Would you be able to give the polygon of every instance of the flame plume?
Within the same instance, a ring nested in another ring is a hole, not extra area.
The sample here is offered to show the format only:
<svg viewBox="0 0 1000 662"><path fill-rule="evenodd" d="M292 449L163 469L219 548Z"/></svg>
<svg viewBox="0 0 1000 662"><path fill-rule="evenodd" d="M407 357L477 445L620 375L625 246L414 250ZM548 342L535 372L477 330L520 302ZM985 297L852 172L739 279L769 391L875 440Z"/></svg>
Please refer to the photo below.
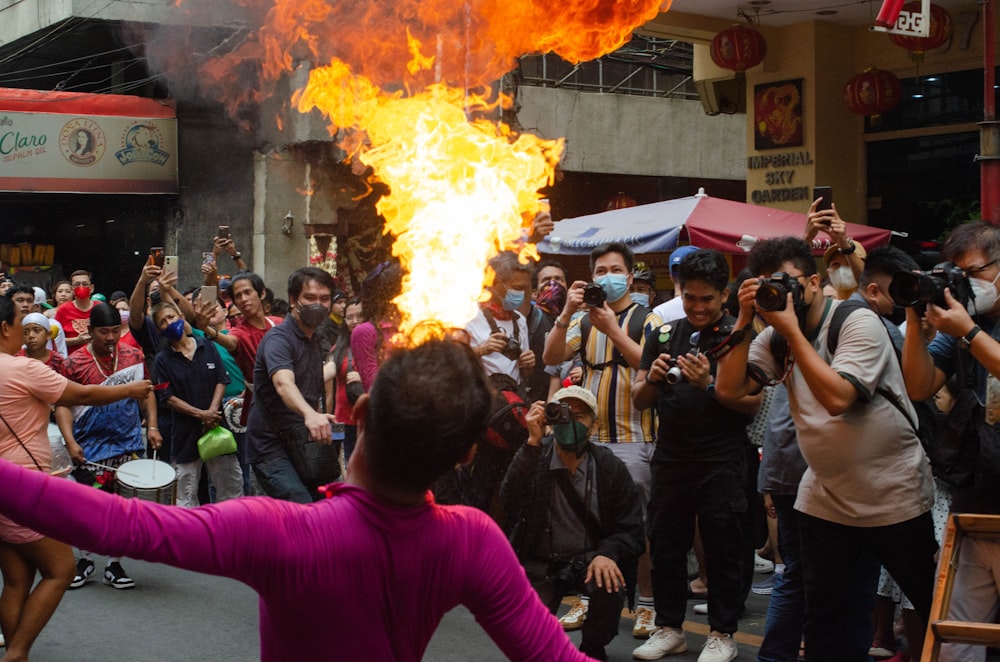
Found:
<svg viewBox="0 0 1000 662"><path fill-rule="evenodd" d="M328 64L311 70L307 86L295 94L294 104L305 113L317 108L329 118L331 135L348 129L341 146L391 189L376 206L394 239L393 250L405 269L404 293L395 301L403 314L401 329L405 334L427 319L462 328L474 315L483 288L487 260L500 249L513 248L531 256L535 247L525 244L522 228L540 210L538 190L550 184L563 148L563 140L547 141L528 134L516 135L505 124L484 119L511 101L488 91L493 83L516 65L516 59L527 53L552 51L572 63L594 59L623 45L635 29L669 8L671 0L466 0L236 0L246 10L261 17L262 27L227 55L215 59L202 69L206 80L217 81L224 70L257 66L261 85L291 72L299 60ZM243 90L243 100L259 101L261 90Z"/></svg>

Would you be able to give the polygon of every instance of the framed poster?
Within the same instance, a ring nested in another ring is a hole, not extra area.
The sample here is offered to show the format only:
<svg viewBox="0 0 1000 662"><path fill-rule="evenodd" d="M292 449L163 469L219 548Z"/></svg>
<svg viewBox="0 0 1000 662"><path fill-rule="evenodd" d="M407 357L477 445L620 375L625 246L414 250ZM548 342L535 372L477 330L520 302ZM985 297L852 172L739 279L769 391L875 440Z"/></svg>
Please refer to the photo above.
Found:
<svg viewBox="0 0 1000 662"><path fill-rule="evenodd" d="M756 85L754 89L754 145L756 150L762 150L803 146L803 124L802 93L803 79L796 79Z"/></svg>

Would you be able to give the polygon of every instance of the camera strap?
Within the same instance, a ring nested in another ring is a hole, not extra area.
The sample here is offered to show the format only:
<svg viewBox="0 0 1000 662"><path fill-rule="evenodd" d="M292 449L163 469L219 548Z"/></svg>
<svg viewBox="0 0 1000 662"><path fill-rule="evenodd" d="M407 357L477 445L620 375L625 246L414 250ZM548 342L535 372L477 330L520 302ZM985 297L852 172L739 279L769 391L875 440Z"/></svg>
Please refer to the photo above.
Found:
<svg viewBox="0 0 1000 662"><path fill-rule="evenodd" d="M481 309L486 320L491 330L491 333L502 333L506 334L505 330L500 329L491 310L484 306ZM518 322L520 315L517 311L511 311L513 316L512 318L513 324L513 339L520 345L519 327Z"/></svg>
<svg viewBox="0 0 1000 662"><path fill-rule="evenodd" d="M592 541L596 545L601 540L600 526L593 514L586 505L591 502L594 477L596 469L593 456L588 450L588 457L586 463L586 474L585 492L583 500L572 485L568 469L555 471L555 481L569 505L573 510L579 520L584 526L586 536L583 551L589 551L588 541ZM554 448L552 452L557 452Z"/></svg>
<svg viewBox="0 0 1000 662"><path fill-rule="evenodd" d="M613 347L611 360L598 363L591 363L586 357L589 336L593 326L588 315L584 315L580 321L581 341L579 352L582 362L588 369L600 371L612 366L629 367L627 360L617 347ZM630 339L641 344L644 324L651 309L647 307L633 303L620 314L618 322L620 327L624 316L628 316L626 331Z"/></svg>

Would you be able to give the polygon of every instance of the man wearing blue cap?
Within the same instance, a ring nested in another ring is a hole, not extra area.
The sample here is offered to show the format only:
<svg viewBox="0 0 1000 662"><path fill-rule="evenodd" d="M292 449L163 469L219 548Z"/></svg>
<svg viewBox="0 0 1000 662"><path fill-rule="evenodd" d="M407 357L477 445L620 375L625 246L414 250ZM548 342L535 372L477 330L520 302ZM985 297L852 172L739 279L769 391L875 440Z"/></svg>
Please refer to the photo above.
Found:
<svg viewBox="0 0 1000 662"><path fill-rule="evenodd" d="M678 277L679 267L684 258L697 250L696 246L689 245L676 248L671 254L669 261L669 268L671 279L674 285L674 297L655 307L653 311L662 321L668 322L685 317Z"/></svg>

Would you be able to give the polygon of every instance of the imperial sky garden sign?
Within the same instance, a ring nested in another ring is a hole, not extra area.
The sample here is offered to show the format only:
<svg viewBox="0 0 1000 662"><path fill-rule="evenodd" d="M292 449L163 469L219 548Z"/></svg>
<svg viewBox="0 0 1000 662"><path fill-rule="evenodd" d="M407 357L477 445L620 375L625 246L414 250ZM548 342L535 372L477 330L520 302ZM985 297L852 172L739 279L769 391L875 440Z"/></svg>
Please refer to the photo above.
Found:
<svg viewBox="0 0 1000 662"><path fill-rule="evenodd" d="M177 193L177 137L176 112L171 102L118 95L99 95L8 89L0 89L0 191L90 193Z"/></svg>

